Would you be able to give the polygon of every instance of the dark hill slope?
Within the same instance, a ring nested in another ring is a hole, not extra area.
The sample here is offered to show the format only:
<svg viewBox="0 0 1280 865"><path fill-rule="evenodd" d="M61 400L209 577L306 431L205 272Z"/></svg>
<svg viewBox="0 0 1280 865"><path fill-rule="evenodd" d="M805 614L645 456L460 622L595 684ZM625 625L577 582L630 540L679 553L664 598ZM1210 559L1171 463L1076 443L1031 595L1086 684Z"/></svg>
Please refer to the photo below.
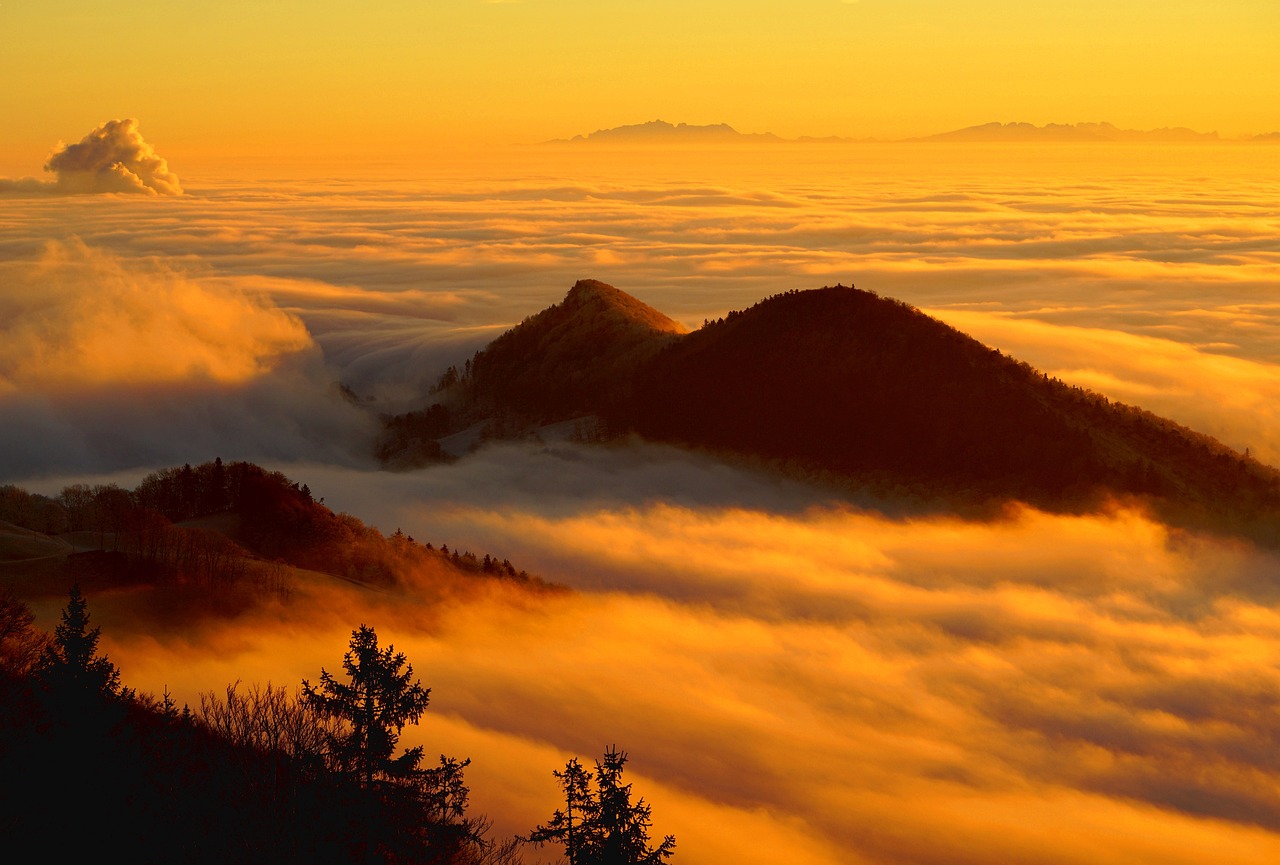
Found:
<svg viewBox="0 0 1280 865"><path fill-rule="evenodd" d="M611 286L582 280L562 302L526 320L476 355L462 380L450 388L455 426L485 417L517 420L508 430L598 413L613 432L635 432L647 438L766 460L961 505L980 505L1019 500L1057 511L1090 508L1109 495L1147 497L1170 522L1218 528L1280 545L1280 473L1172 421L1057 381L898 301L843 286L780 294L686 335L676 323Z"/></svg>
<svg viewBox="0 0 1280 865"><path fill-rule="evenodd" d="M1052 508L1072 507L1091 501L1101 492L1158 496L1232 521L1255 518L1280 507L1280 475L1204 436L1161 418L1052 379L905 304L851 288L837 287L775 296L675 341L644 367L633 386L633 396L612 422L651 438L789 461L860 478L923 486L944 494L1021 499Z"/></svg>
<svg viewBox="0 0 1280 865"><path fill-rule="evenodd" d="M950 480L997 485L1016 495L1036 486L1060 492L1077 478L1098 473L1088 435L1051 410L1038 392L1043 379L1030 370L904 305L863 292L839 287L780 295L700 329L656 358L639 377L626 424L646 436L809 463L846 474L885 473L914 480Z"/></svg>
<svg viewBox="0 0 1280 865"><path fill-rule="evenodd" d="M463 384L471 402L480 413L507 412L535 422L555 421L580 414L594 413L627 397L629 385L642 365L686 329L682 325L627 294L599 281L581 280L574 285L561 303L550 307L503 334L474 356Z"/></svg>

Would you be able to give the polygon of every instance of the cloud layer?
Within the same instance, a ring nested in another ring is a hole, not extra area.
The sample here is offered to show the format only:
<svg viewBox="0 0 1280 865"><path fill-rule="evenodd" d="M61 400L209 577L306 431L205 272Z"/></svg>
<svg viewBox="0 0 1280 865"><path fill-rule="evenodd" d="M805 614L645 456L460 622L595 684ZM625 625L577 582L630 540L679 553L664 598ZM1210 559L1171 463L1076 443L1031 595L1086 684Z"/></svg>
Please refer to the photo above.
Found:
<svg viewBox="0 0 1280 865"><path fill-rule="evenodd" d="M990 524L935 517L897 520L843 506L773 510L767 480L722 469L696 508L661 502L624 482L612 486L612 499L548 512L525 503L475 509L428 493L417 503L404 478L350 474L312 480L313 490L365 487L360 495L400 502L407 531L511 556L512 561L580 586L580 595L537 597L499 588L452 594L450 600L302 592L285 610L224 628L209 622L190 632L137 631L108 596L94 601L109 649L131 683L186 698L234 680L294 682L335 664L354 624L366 621L408 655L433 693L432 709L406 742L473 759L473 807L492 815L501 832L525 832L557 804L551 770L573 755L588 759L613 742L632 752L636 791L654 803L655 828L676 834L689 861L767 863L782 849L796 863L1128 863L1267 862L1280 851L1277 739L1280 560L1244 546L1173 533L1134 512L1059 518L1027 510ZM523 468L528 485L556 473L555 460L533 461ZM629 456L617 453L613 476L627 477ZM472 479L483 489L493 465Z"/></svg>
<svg viewBox="0 0 1280 865"><path fill-rule="evenodd" d="M282 467L337 508L418 538L498 555L581 591L547 599L500 590L455 594L445 601L305 590L287 607L223 629L209 620L176 630L139 620L125 598L91 598L105 645L131 685L188 699L234 680L296 682L338 662L352 627L366 620L409 655L433 693L433 709L409 743L472 758L473 802L505 832L528 831L557 805L551 769L615 742L632 753L637 791L654 803L656 828L677 833L688 861L834 863L1263 863L1280 854L1276 710L1280 709L1280 562L1258 549L1171 532L1134 512L1056 518L1030 511L982 525L906 512L893 519L810 489L663 448L582 449L560 442L491 448L454 465L403 475L367 471L357 456L371 419L330 393L338 377L389 406L414 401L437 372L589 276L610 282L694 326L778 291L848 281L922 306L1055 373L1263 451L1274 439L1274 365L1280 362L1279 256L1270 170L1259 151L1077 150L930 152L873 148L800 151L762 165L745 156L641 164L595 157L522 154L515 161L416 167L411 177L209 181L183 196L13 196L0 216L0 267L14 292L1 368L0 481L46 475L243 457ZM95 339L131 333L118 360Z"/></svg>
<svg viewBox="0 0 1280 865"><path fill-rule="evenodd" d="M48 242L37 259L0 262L0 277L7 289L0 298L0 408L6 420L0 429L0 476L25 479L58 470L92 471L209 459L209 454L289 458L308 453L347 462L364 450L373 420L334 393L335 372L328 369L302 322L263 296L195 276L167 262L126 260L73 240Z"/></svg>
<svg viewBox="0 0 1280 865"><path fill-rule="evenodd" d="M1203 375L1222 354L1252 362L1280 363L1280 315L1271 295L1280 275L1280 260L1261 150L1137 148L1101 152L1049 147L1015 154L999 149L889 148L870 146L779 150L766 166L747 154L632 162L610 155L525 152L503 159L415 168L412 176L270 182L206 181L199 194L143 201L15 199L0 248L12 256L35 256L45 239L74 233L90 245L126 257L197 261L212 279L266 294L303 320L328 357L347 371L350 385L391 398L417 393L448 363L460 361L503 328L558 300L578 278L600 277L694 326L778 291L849 281L933 310L998 313L1064 327L1052 340L1065 346L1082 327L1181 343L1205 362L1168 366L1173 383L1161 408L1197 421L1193 395L1206 387L1185 378ZM1128 352L1111 352L1088 383L1135 380ZM1222 434L1257 449L1267 429L1249 427L1248 412L1234 411Z"/></svg>

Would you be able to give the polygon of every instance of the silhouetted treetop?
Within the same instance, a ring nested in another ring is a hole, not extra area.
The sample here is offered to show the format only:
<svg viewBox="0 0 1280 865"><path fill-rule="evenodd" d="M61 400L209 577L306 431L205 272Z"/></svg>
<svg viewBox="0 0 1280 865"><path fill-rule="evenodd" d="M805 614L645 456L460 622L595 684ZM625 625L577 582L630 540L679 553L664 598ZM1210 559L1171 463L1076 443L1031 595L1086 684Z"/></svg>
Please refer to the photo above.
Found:
<svg viewBox="0 0 1280 865"><path fill-rule="evenodd" d="M564 847L567 860L572 865L657 865L673 855L676 843L674 835L666 835L656 847L650 845L651 807L642 797L632 802L632 784L621 781L628 754L610 746L596 765L593 779L576 758L570 760L563 771L553 771L554 777L559 781L565 801L564 810L557 808L549 822L534 829L526 839L534 844L557 843Z"/></svg>
<svg viewBox="0 0 1280 865"><path fill-rule="evenodd" d="M108 698L117 696L120 691L120 673L105 655L99 655L97 650L100 637L100 627L90 628L90 615L87 603L77 583L70 588L68 603L61 613L61 621L56 627L52 643L48 645L39 664L38 677L51 689L67 697Z"/></svg>
<svg viewBox="0 0 1280 865"><path fill-rule="evenodd" d="M303 692L305 702L321 713L338 719L349 727L337 737L334 749L365 786L371 786L376 778L408 776L418 769L424 751L420 746L393 757L403 726L417 722L427 707L430 691L413 678L413 669L403 653L397 653L391 645L381 648L373 628L363 625L352 632L350 647L342 659L347 681L340 680L322 668L319 684L314 687L304 679Z"/></svg>

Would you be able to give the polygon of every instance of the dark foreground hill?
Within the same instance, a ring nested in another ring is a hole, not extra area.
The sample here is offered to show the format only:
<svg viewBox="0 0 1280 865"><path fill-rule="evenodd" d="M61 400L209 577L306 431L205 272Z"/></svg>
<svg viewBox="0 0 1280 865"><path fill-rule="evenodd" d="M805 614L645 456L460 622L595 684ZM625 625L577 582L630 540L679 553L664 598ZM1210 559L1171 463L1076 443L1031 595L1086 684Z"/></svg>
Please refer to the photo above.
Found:
<svg viewBox="0 0 1280 865"><path fill-rule="evenodd" d="M579 282L563 303L527 320L475 355L467 374L442 394L460 416L520 418L528 425L595 415L615 433L757 458L811 473L823 471L854 482L967 504L1024 501L1049 510L1080 510L1114 497L1145 497L1168 519L1238 531L1274 543L1280 500L1280 474L1202 434L1155 415L1049 377L900 302L844 286L781 294L683 335L674 323L620 291L596 282Z"/></svg>

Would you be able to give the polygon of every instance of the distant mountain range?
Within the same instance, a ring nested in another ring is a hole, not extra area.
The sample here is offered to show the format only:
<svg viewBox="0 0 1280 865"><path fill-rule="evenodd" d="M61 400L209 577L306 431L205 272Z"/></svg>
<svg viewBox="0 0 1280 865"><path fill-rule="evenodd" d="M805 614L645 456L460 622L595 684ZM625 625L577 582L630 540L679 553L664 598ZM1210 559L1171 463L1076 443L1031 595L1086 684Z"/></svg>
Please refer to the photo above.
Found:
<svg viewBox="0 0 1280 865"><path fill-rule="evenodd" d="M1107 123L1049 124L1041 127L1028 123L993 123L985 124L911 140L924 141L991 142L1013 141L1056 142L1214 142L1222 140L1216 132L1200 133L1184 127L1149 130L1126 130Z"/></svg>
<svg viewBox="0 0 1280 865"><path fill-rule="evenodd" d="M927 136L896 140L901 142L1044 143L1216 143L1230 141L1242 141L1258 143L1280 143L1280 131L1234 139L1224 139L1215 132L1203 133L1183 127L1143 130L1121 129L1109 123L1050 124L1039 126L1023 122L1000 123L994 122ZM683 145L721 145L799 143L848 143L887 142L887 139L803 136L789 140L771 133L742 133L727 124L693 125L654 120L649 122L604 129L567 139L557 139L543 144L583 144L633 147Z"/></svg>
<svg viewBox="0 0 1280 865"><path fill-rule="evenodd" d="M741 133L726 124L692 125L683 123L675 124L660 120L654 120L649 122L598 130L589 134L546 142L552 144L567 143L619 144L684 142L689 143L777 143L785 140L771 133Z"/></svg>
<svg viewBox="0 0 1280 865"><path fill-rule="evenodd" d="M380 455L390 464L411 462L415 452L440 458L436 440L480 424L494 437L523 436L544 425L572 421L604 438L627 435L761 461L792 471L967 508L1017 500L1055 511L1087 510L1114 496L1144 499L1171 522L1249 534L1254 540L1280 545L1280 473L1172 421L1049 377L900 302L844 286L783 293L690 332L663 314L610 285L587 279L574 285L563 301L529 318L474 355L464 370L447 373L428 410L390 419Z"/></svg>

